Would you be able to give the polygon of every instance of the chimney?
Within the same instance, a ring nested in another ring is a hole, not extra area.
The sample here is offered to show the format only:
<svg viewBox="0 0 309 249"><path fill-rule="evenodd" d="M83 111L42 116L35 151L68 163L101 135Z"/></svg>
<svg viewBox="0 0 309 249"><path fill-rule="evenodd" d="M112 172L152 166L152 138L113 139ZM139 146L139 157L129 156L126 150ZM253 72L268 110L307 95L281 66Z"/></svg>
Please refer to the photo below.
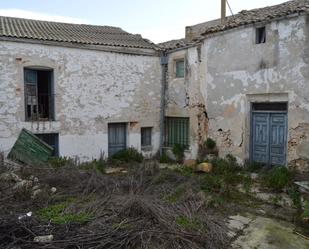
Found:
<svg viewBox="0 0 309 249"><path fill-rule="evenodd" d="M226 0L221 0L221 23L224 23L226 19Z"/></svg>

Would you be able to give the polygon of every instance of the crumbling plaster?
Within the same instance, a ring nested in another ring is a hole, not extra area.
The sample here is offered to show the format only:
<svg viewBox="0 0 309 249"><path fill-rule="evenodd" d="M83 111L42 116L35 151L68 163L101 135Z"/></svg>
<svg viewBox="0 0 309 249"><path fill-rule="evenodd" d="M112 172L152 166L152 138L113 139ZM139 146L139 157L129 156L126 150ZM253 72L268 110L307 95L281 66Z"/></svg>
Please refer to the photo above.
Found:
<svg viewBox="0 0 309 249"><path fill-rule="evenodd" d="M89 160L100 156L100 152L104 152L107 157L108 149L108 138L107 131L108 123L115 122L135 122L135 127L128 125L128 145L141 149L140 140L140 126L153 127L153 154L159 149L159 130L161 87L161 69L158 56L146 56L104 52L100 51L35 44L1 41L0 46L0 151L7 153L15 141L20 131L24 127L35 133L59 133L59 151L62 156L78 157L82 160ZM24 67L47 67L53 69L54 74L55 112L55 121L47 122L25 122L23 71Z"/></svg>
<svg viewBox="0 0 309 249"><path fill-rule="evenodd" d="M209 136L217 141L221 157L231 152L241 161L249 158L250 135L250 103L268 101L272 102L281 101L288 101L288 150L287 161L290 163L301 158L300 148L308 148L302 144L308 143L309 109L309 91L308 84L309 76L308 71L309 55L308 51L309 41L309 23L305 16L299 16L266 24L266 44L255 44L255 26L235 29L215 35L204 40L203 45L205 64L205 79L201 83L201 91L204 98L209 119Z"/></svg>
<svg viewBox="0 0 309 249"><path fill-rule="evenodd" d="M201 59L201 51L199 46L193 47L184 49L177 51L173 51L168 54L168 70L166 100L166 107L165 114L169 117L188 117L190 121L190 132L189 136L190 148L185 152L186 158L197 158L198 150L199 145L205 141L207 130L207 116L203 99L199 88L201 79L204 77L204 69L203 62ZM184 78L175 78L176 71L175 62L180 59L184 59L185 63L185 74Z"/></svg>

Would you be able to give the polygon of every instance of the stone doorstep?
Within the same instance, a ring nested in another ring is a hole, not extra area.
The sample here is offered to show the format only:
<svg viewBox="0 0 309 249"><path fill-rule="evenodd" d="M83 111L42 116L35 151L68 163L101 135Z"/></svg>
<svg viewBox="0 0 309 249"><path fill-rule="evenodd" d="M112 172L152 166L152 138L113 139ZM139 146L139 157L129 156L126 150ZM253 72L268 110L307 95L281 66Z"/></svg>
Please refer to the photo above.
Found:
<svg viewBox="0 0 309 249"><path fill-rule="evenodd" d="M232 238L236 237L238 233L244 230L252 221L252 219L239 215L235 215L237 216L230 216L229 219L227 226L229 230L227 234L228 236L228 237Z"/></svg>

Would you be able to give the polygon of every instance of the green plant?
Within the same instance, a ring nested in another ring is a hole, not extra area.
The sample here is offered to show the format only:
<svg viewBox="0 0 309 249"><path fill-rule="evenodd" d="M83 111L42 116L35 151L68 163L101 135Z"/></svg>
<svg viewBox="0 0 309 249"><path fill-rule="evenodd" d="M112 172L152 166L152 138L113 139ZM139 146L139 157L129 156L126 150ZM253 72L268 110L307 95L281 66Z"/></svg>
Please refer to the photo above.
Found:
<svg viewBox="0 0 309 249"><path fill-rule="evenodd" d="M49 206L45 208L43 208L37 211L37 214L39 218L45 221L50 221L57 224L61 224L76 223L83 224L91 220L91 215L87 213L83 212L77 213L67 212L66 210L69 206L74 200L75 199L68 199L67 201Z"/></svg>
<svg viewBox="0 0 309 249"><path fill-rule="evenodd" d="M309 219L309 202L308 199L305 203L304 210L302 214L302 218Z"/></svg>
<svg viewBox="0 0 309 249"><path fill-rule="evenodd" d="M131 148L126 149L118 152L111 157L112 160L119 160L119 161L128 163L132 162L136 162L140 163L142 162L144 158L142 154L138 152L135 148L131 147Z"/></svg>
<svg viewBox="0 0 309 249"><path fill-rule="evenodd" d="M78 166L82 169L87 170L92 170L94 169L98 171L103 174L105 173L105 170L107 166L107 162L104 160L100 159L98 160L94 159L93 161L89 162L85 162L79 165L81 166Z"/></svg>
<svg viewBox="0 0 309 249"><path fill-rule="evenodd" d="M50 166L53 166L51 167L58 169L56 168L60 168L66 166L74 166L76 165L75 161L71 158L67 157L51 157L48 162Z"/></svg>
<svg viewBox="0 0 309 249"><path fill-rule="evenodd" d="M260 172L265 165L263 163L257 162L247 162L245 165L245 169L249 172L256 172L254 173Z"/></svg>
<svg viewBox="0 0 309 249"><path fill-rule="evenodd" d="M196 218L189 218L185 216L178 216L175 221L177 225L183 229L188 230L202 230L203 228L203 226L201 222Z"/></svg>
<svg viewBox="0 0 309 249"><path fill-rule="evenodd" d="M209 138L208 137L204 144L205 145L207 149L212 150L216 147L216 143L213 139Z"/></svg>
<svg viewBox="0 0 309 249"><path fill-rule="evenodd" d="M184 195L185 191L185 190L184 186L178 186L174 191L168 194L163 197L164 200L170 203L175 203Z"/></svg>
<svg viewBox="0 0 309 249"><path fill-rule="evenodd" d="M291 185L294 175L294 174L285 167L283 167L277 166L263 173L261 179L264 186L269 188L275 191L282 191L284 187L287 187L290 183Z"/></svg>
<svg viewBox="0 0 309 249"><path fill-rule="evenodd" d="M301 203L301 194L298 187L294 185L292 186L288 189L288 194L292 201L293 201L293 205L299 210L300 210L302 206Z"/></svg>
<svg viewBox="0 0 309 249"><path fill-rule="evenodd" d="M184 146L179 144L175 144L172 149L172 151L177 161L177 162L182 163L184 159L184 154L185 148Z"/></svg>
<svg viewBox="0 0 309 249"><path fill-rule="evenodd" d="M160 157L160 161L159 159L160 163L174 163L174 161L170 158L168 156L164 150L161 156Z"/></svg>

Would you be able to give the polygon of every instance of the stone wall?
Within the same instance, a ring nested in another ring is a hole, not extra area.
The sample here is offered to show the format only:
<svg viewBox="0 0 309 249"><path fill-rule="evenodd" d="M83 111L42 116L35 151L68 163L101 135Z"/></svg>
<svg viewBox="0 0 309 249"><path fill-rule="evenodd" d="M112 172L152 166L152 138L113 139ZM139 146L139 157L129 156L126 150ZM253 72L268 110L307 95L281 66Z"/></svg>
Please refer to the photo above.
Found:
<svg viewBox="0 0 309 249"><path fill-rule="evenodd" d="M255 44L255 26L243 27L214 35L204 40L202 51L202 57L205 61L205 77L201 83L202 94L205 101L209 120L209 136L217 141L221 157L231 152L241 161L249 158L250 142L250 102L269 102L284 101L288 102L288 144L287 161L292 166L299 167L303 170L309 170L308 157L309 134L308 130L309 122L309 72L309 20L304 16L298 16L266 24L266 44Z"/></svg>
<svg viewBox="0 0 309 249"><path fill-rule="evenodd" d="M101 152L108 153L108 139L107 128L109 122L124 122L128 123L127 145L141 149L140 128L144 126L153 127L153 147L149 154L155 154L159 147L159 134L161 74L161 68L158 56L147 56L105 52L101 51L16 42L0 41L0 151L8 152L14 143L20 131L24 127L35 133L59 133L59 150L61 156L77 157L84 161L99 157ZM23 71L25 67L40 67L53 69L55 95L55 121L47 122L25 122L24 93L24 86Z"/></svg>

